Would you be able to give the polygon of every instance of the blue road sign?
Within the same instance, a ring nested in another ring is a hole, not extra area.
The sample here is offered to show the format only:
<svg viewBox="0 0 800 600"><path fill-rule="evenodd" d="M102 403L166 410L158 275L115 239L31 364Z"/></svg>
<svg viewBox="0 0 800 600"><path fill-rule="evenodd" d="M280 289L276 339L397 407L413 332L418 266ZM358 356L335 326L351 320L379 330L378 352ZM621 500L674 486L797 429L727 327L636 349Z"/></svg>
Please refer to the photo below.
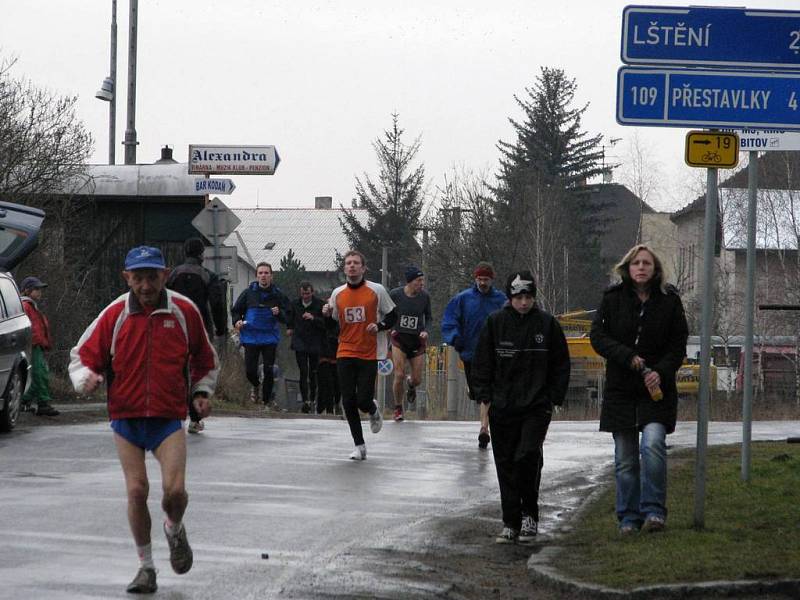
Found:
<svg viewBox="0 0 800 600"><path fill-rule="evenodd" d="M216 193L225 195L229 195L234 191L236 187L234 183L231 179L212 179L200 178L195 180L195 191L199 193L211 194Z"/></svg>
<svg viewBox="0 0 800 600"><path fill-rule="evenodd" d="M379 375L384 376L390 375L393 371L393 361L389 358L378 360L377 366Z"/></svg>
<svg viewBox="0 0 800 600"><path fill-rule="evenodd" d="M621 67L617 77L617 121L622 125L726 128L737 127L800 130L800 74L689 69L656 69Z"/></svg>
<svg viewBox="0 0 800 600"><path fill-rule="evenodd" d="M690 66L800 69L800 11L754 10L744 8L627 6L623 11L621 58L624 63L677 66Z"/></svg>

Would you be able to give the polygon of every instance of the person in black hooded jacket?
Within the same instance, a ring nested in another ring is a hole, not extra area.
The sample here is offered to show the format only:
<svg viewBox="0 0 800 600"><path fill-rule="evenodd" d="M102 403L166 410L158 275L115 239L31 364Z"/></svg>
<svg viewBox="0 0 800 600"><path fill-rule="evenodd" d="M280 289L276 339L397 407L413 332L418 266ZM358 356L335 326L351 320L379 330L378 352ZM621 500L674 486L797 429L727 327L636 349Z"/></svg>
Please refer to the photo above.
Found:
<svg viewBox="0 0 800 600"><path fill-rule="evenodd" d="M661 261L646 245L637 245L632 248L613 269L622 281L606 290L592 325L590 336L592 346L606 361L606 374L599 430L612 432L615 444L616 510L621 534L630 534L640 529L653 532L663 530L666 522L667 469L666 464L666 435L674 431L677 417L677 391L675 375L685 356L688 331L683 305L676 289L666 284Z"/></svg>
<svg viewBox="0 0 800 600"><path fill-rule="evenodd" d="M539 517L538 497L543 463L543 444L552 417L553 407L563 404L569 383L570 361L567 343L560 325L553 316L537 308L535 304L536 285L531 271L514 271L508 278L506 288L509 304L489 316L481 332L473 361L473 381L476 401L489 405L489 422L493 438L492 449L500 488L503 529L496 539L497 543L532 542L537 534Z"/></svg>
<svg viewBox="0 0 800 600"><path fill-rule="evenodd" d="M319 360L326 334L325 320L322 314L323 301L314 294L314 289L310 281L302 281L299 285L299 297L291 302L289 309L289 320L287 324L287 335L292 337L291 349L295 351L300 377L300 388L303 405L302 412L307 413L312 412L316 397L317 389Z"/></svg>

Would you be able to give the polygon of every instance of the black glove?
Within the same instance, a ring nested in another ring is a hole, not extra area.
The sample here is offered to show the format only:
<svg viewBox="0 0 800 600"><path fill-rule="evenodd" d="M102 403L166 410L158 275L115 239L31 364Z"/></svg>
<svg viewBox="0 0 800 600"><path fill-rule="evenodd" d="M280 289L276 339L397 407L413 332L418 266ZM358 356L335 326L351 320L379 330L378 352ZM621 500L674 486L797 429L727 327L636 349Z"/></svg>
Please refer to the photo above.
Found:
<svg viewBox="0 0 800 600"><path fill-rule="evenodd" d="M453 341L452 345L456 350L459 353L463 351L465 347L465 345L461 337L456 335L453 339Z"/></svg>

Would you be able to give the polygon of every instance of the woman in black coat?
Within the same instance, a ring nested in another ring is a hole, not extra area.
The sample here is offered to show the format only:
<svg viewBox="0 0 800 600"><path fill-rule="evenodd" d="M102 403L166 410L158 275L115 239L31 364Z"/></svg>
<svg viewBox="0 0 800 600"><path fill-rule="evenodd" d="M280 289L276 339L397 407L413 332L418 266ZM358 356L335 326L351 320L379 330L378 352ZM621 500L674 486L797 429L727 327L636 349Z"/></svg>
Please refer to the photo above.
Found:
<svg viewBox="0 0 800 600"><path fill-rule="evenodd" d="M675 288L666 284L661 260L646 246L639 244L630 250L613 269L622 281L606 290L592 325L590 337L593 348L606 359L606 375L599 430L612 432L615 444L616 511L622 535L642 531L659 531L664 529L667 514L666 503L667 478L665 436L674 431L677 414L677 391L675 375L685 356L688 330L682 303Z"/></svg>

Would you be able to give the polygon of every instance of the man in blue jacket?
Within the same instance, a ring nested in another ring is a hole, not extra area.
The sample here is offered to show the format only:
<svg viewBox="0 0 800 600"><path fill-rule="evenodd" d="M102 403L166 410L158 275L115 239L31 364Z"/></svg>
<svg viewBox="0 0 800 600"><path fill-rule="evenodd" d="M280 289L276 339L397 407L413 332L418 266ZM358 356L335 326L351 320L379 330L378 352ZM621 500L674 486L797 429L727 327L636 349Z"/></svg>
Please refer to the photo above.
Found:
<svg viewBox="0 0 800 600"><path fill-rule="evenodd" d="M256 281L252 282L240 295L231 310L232 320L235 328L239 333L240 342L245 350L245 366L247 378L253 387L252 399L258 402L259 375L258 371L259 359L263 361L264 378L262 388L262 399L265 406L269 404L273 385L272 368L275 361L276 349L280 339L280 331L279 322L285 324L289 302L287 298L272 282L272 268L269 263L261 262L256 267Z"/></svg>
<svg viewBox="0 0 800 600"><path fill-rule="evenodd" d="M495 276L493 266L487 262L479 262L474 271L475 282L473 286L460 292L450 300L445 310L441 325L443 341L456 349L463 363L470 397L474 399L471 375L472 361L481 331L487 318L491 313L501 309L506 304L506 295L492 286ZM490 441L489 428L488 405L480 403L480 417L479 448L486 449Z"/></svg>

